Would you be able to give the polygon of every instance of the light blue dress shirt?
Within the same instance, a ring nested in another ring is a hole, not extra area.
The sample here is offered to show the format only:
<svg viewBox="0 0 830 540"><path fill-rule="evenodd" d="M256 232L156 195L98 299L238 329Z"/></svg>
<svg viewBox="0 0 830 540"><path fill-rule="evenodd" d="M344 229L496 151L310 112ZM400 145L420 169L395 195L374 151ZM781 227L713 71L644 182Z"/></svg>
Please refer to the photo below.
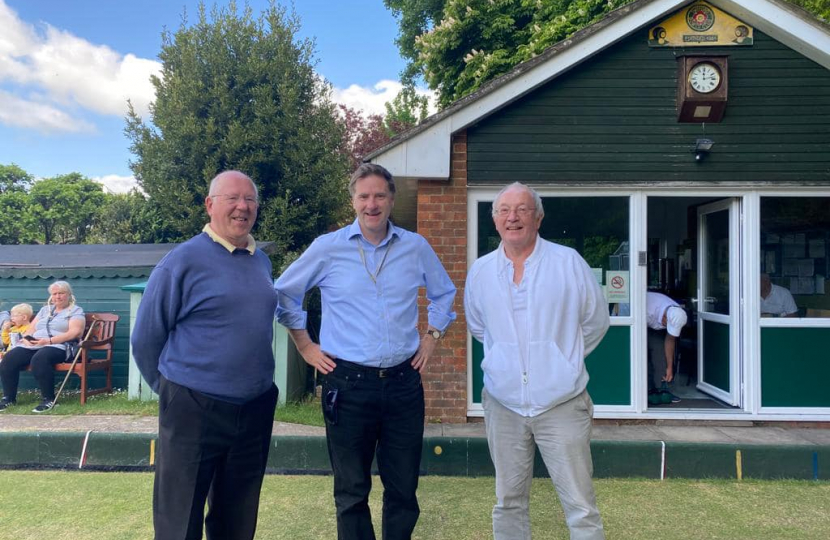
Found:
<svg viewBox="0 0 830 540"><path fill-rule="evenodd" d="M395 226L390 221L386 237L376 247L362 236L357 219L352 224L334 232L318 237L304 253L280 276L275 285L278 295L277 320L289 329L302 329L306 327L307 313L301 308L306 291L316 286L320 288L322 300L321 350L330 356L374 367L391 367L405 361L417 351L420 341L418 329L418 288L426 287L429 324L443 332L457 316L452 309L456 288L432 248L422 236ZM376 275L375 283L370 275Z"/></svg>

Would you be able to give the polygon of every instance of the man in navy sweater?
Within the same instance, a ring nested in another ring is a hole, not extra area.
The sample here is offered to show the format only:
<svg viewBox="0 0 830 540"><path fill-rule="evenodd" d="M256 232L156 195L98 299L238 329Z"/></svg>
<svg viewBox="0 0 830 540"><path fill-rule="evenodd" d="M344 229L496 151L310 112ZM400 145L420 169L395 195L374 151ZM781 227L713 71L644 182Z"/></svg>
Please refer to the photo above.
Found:
<svg viewBox="0 0 830 540"><path fill-rule="evenodd" d="M260 492L268 454L278 390L273 382L274 362L272 347L273 322L277 299L273 286L271 261L258 249L250 232L257 216L257 188L249 177L238 171L226 171L213 178L205 204L210 221L200 234L177 247L161 260L149 278L131 337L134 358L144 378L159 395L159 439L155 468L153 515L156 540L202 539L203 521L208 539L252 539L255 533ZM210 508L204 519L205 500Z"/></svg>

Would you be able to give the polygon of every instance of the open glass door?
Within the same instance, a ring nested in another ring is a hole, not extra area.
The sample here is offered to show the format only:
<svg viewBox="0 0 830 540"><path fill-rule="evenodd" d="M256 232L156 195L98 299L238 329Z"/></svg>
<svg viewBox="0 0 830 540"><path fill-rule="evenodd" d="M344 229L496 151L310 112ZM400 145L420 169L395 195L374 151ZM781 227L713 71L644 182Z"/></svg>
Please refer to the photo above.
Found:
<svg viewBox="0 0 830 540"><path fill-rule="evenodd" d="M741 406L740 349L740 199L731 198L698 207L698 234L699 242L697 303L698 309L698 389L733 406Z"/></svg>

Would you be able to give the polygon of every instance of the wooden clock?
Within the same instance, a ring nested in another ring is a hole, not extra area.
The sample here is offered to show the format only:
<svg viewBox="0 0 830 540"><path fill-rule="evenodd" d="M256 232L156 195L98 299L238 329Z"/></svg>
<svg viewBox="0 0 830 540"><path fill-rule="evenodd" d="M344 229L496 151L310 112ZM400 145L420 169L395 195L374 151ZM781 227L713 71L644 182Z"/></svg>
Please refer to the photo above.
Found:
<svg viewBox="0 0 830 540"><path fill-rule="evenodd" d="M689 123L718 122L722 120L727 102L728 78L728 64L726 56L679 56L678 63L677 101L678 122Z"/></svg>

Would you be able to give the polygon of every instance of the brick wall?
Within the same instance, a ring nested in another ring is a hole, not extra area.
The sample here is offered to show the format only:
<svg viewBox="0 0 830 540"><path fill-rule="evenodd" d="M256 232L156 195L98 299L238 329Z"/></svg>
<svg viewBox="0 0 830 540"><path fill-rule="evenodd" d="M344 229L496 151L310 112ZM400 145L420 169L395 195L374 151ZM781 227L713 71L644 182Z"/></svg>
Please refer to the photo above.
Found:
<svg viewBox="0 0 830 540"><path fill-rule="evenodd" d="M463 423L467 421L466 413L467 407L466 322L463 311L463 297L467 266L467 172L466 131L452 137L451 176L449 182L437 181L420 181L418 186L417 205L417 231L429 241L457 288L455 308L458 317L440 343L424 374L424 380L427 422ZM425 300L422 294L420 301L422 313L421 319L426 325Z"/></svg>

